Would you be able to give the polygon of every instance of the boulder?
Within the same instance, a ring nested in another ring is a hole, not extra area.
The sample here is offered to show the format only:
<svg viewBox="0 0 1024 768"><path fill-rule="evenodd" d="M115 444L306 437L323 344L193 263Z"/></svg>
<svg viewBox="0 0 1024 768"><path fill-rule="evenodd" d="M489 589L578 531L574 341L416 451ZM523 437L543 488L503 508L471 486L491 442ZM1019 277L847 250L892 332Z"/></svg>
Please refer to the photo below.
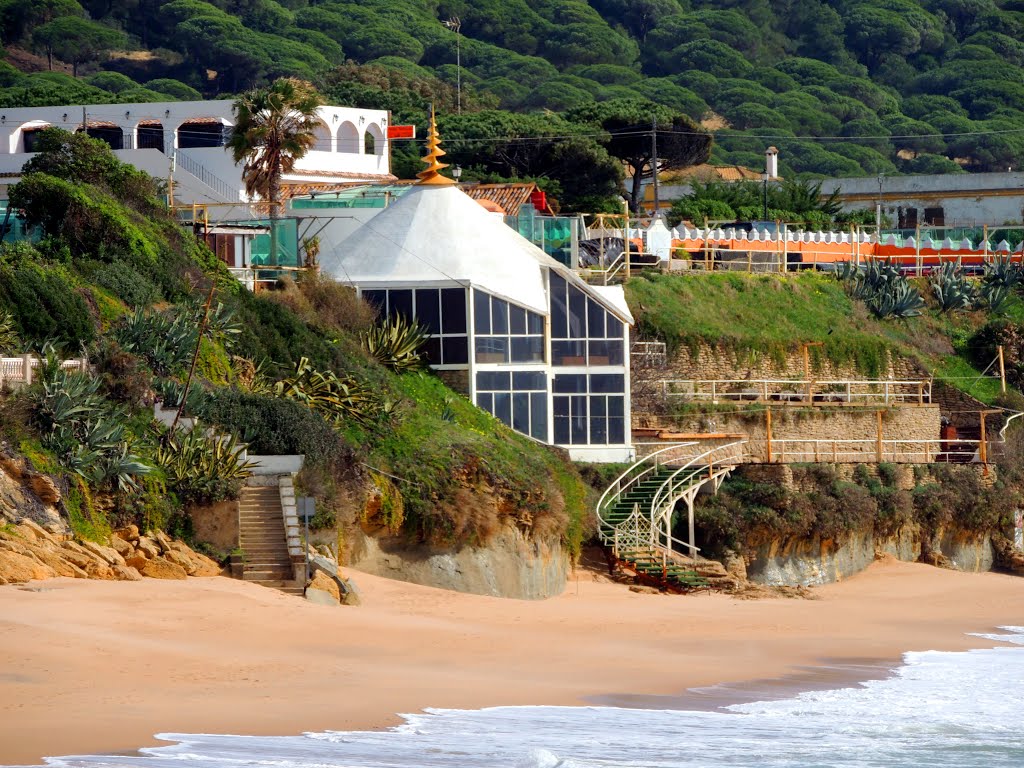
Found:
<svg viewBox="0 0 1024 768"><path fill-rule="evenodd" d="M23 583L31 580L51 578L56 575L52 569L30 557L6 550L0 550L0 584Z"/></svg>
<svg viewBox="0 0 1024 768"><path fill-rule="evenodd" d="M121 557L126 559L134 553L134 548L130 542L115 534L110 536L110 545Z"/></svg>
<svg viewBox="0 0 1024 768"><path fill-rule="evenodd" d="M34 559L52 569L57 576L79 578L86 578L87 574L83 570L66 559L59 554L42 547L35 547L33 550Z"/></svg>
<svg viewBox="0 0 1024 768"><path fill-rule="evenodd" d="M132 524L113 532L115 536L128 543L133 543L138 541L140 537L139 529L136 525Z"/></svg>
<svg viewBox="0 0 1024 768"><path fill-rule="evenodd" d="M304 591L306 599L317 604L337 606L341 604L341 597L339 587L331 577L318 569Z"/></svg>
<svg viewBox="0 0 1024 768"><path fill-rule="evenodd" d="M39 540L50 541L54 540L52 534L43 528L37 523L30 518L24 516L16 528L28 538Z"/></svg>
<svg viewBox="0 0 1024 768"><path fill-rule="evenodd" d="M156 543L151 539L141 535L135 545L137 551L141 553L147 558L152 559L158 557L160 554L160 550Z"/></svg>
<svg viewBox="0 0 1024 768"><path fill-rule="evenodd" d="M55 504L60 502L62 497L60 491L56 486L51 478L45 475L38 474L34 474L27 478L27 480L29 486L40 501L46 504Z"/></svg>
<svg viewBox="0 0 1024 768"><path fill-rule="evenodd" d="M194 569L192 562L187 556L173 549L166 552L163 556L169 562L174 563L182 567L188 575L192 575L191 573Z"/></svg>
<svg viewBox="0 0 1024 768"><path fill-rule="evenodd" d="M0 455L0 467L7 475L16 480L21 480L24 476L26 472L24 464L24 459L16 458L6 455Z"/></svg>
<svg viewBox="0 0 1024 768"><path fill-rule="evenodd" d="M110 567L106 562L94 559L90 559L83 569L88 578L99 580L110 580L115 577Z"/></svg>
<svg viewBox="0 0 1024 768"><path fill-rule="evenodd" d="M104 560L107 564L125 566L125 559L113 548L104 546L92 541L84 540L81 545L88 552Z"/></svg>
<svg viewBox="0 0 1024 768"><path fill-rule="evenodd" d="M142 575L151 578L173 580L182 580L187 579L187 573L181 566L162 557L156 557L146 562L142 570Z"/></svg>
<svg viewBox="0 0 1024 768"><path fill-rule="evenodd" d="M122 566L116 565L111 568L114 578L118 580L127 581L139 581L143 578L141 574L136 568L128 566Z"/></svg>
<svg viewBox="0 0 1024 768"><path fill-rule="evenodd" d="M148 559L138 551L137 551L126 559L126 567L133 568L141 572L148 561Z"/></svg>
<svg viewBox="0 0 1024 768"><path fill-rule="evenodd" d="M191 559L194 566L194 570L189 572L189 576L200 577L212 577L221 575L223 569L216 561L206 556L199 553L193 553Z"/></svg>
<svg viewBox="0 0 1024 768"><path fill-rule="evenodd" d="M173 542L163 531L158 531L153 534L153 538L158 546L162 555L173 548Z"/></svg>
<svg viewBox="0 0 1024 768"><path fill-rule="evenodd" d="M727 550L724 561L726 571L740 582L745 582L747 579L747 573L746 562L743 556L732 550Z"/></svg>

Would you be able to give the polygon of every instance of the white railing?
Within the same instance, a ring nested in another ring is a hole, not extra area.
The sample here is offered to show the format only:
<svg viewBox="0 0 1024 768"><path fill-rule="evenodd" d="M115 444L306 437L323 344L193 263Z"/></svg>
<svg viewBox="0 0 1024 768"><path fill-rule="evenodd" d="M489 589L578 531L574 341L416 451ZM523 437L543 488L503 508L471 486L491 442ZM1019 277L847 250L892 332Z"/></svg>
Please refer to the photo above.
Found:
<svg viewBox="0 0 1024 768"><path fill-rule="evenodd" d="M732 470L737 465L748 459L744 449L746 441L740 440L712 448L692 458L668 477L656 493L650 504L649 512L652 523L652 543L656 548L666 550L670 553L674 551L673 544L679 544L687 548L691 557L696 557L699 548L695 546L692 518L690 514L690 542L685 542L677 539L671 535L671 518L676 502L688 493L694 494L705 482L715 481Z"/></svg>
<svg viewBox="0 0 1024 768"><path fill-rule="evenodd" d="M698 400L708 400L712 403L738 401L794 403L850 403L854 404L875 403L891 404L896 403L926 404L931 402L931 380L809 380L805 379L707 380L665 379L661 381L662 395L667 398L676 397Z"/></svg>
<svg viewBox="0 0 1024 768"><path fill-rule="evenodd" d="M39 357L27 354L16 357L0 357L0 386L6 385L13 386L26 386L32 383L35 372L44 364ZM63 360L60 365L64 370L76 372L89 372L88 360L84 358Z"/></svg>
<svg viewBox="0 0 1024 768"><path fill-rule="evenodd" d="M242 191L237 187L222 179L196 160L185 153L177 150L174 154L175 161L185 171L194 176L217 193L222 202L239 202L242 198Z"/></svg>
<svg viewBox="0 0 1024 768"><path fill-rule="evenodd" d="M673 545L677 544L688 549L692 557L699 551L693 540L692 513L690 524L690 541L682 541L671 535L671 513L676 501L688 494L687 500L692 509L692 497L701 486L710 481L716 483L736 465L746 460L742 447L746 444L741 440L707 449L697 442L678 443L654 452L633 464L608 487L597 504L600 537L612 550L617 558L627 551L649 550L665 560L675 552ZM620 497L665 466L675 468L654 493L649 504L637 505L626 519L616 524L607 522L606 514Z"/></svg>
<svg viewBox="0 0 1024 768"><path fill-rule="evenodd" d="M693 457L693 447L699 444L695 442L671 444L640 459L628 468L608 486L600 498L596 506L597 515L599 520L599 534L605 544L612 544L611 537L604 529L605 523L603 514L615 499L632 487L659 470L665 464Z"/></svg>
<svg viewBox="0 0 1024 768"><path fill-rule="evenodd" d="M625 252L620 252L620 254L606 266L602 268L598 267L591 267L577 270L580 275L588 282L599 283L605 286L609 285L621 271L626 270L628 275L628 266L625 259Z"/></svg>

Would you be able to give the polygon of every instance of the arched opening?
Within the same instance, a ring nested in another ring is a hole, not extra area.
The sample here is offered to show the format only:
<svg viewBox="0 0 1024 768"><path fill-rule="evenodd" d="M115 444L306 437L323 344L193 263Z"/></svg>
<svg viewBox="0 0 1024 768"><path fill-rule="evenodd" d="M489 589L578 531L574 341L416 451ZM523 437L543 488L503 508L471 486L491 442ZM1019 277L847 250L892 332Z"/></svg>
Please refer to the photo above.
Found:
<svg viewBox="0 0 1024 768"><path fill-rule="evenodd" d="M156 149L162 152L165 152L164 135L164 129L162 123L156 120L147 120L139 123L137 130L137 149Z"/></svg>
<svg viewBox="0 0 1024 768"><path fill-rule="evenodd" d="M23 125L17 130L12 138L12 149L14 153L32 153L38 151L36 147L39 137L39 132L51 126L50 124L42 121L32 121Z"/></svg>
<svg viewBox="0 0 1024 768"><path fill-rule="evenodd" d="M85 133L91 138L103 141L114 150L119 150L124 148L124 139L123 130L118 126L113 123L105 122L90 122L86 127ZM81 133L80 128L76 132Z"/></svg>
<svg viewBox="0 0 1024 768"><path fill-rule="evenodd" d="M220 118L194 118L180 124L177 130L177 148L197 148L224 147L231 127Z"/></svg>
<svg viewBox="0 0 1024 768"><path fill-rule="evenodd" d="M334 151L334 137L332 131L324 121L318 121L314 130L315 142L311 149L314 151L319 151L330 152Z"/></svg>
<svg viewBox="0 0 1024 768"><path fill-rule="evenodd" d="M338 152L357 154L360 153L359 134L357 128L353 123L346 121L340 126L338 141Z"/></svg>
<svg viewBox="0 0 1024 768"><path fill-rule="evenodd" d="M364 138L364 153L369 155L372 154L381 155L384 151L384 135L380 127L374 123L370 123L366 130Z"/></svg>

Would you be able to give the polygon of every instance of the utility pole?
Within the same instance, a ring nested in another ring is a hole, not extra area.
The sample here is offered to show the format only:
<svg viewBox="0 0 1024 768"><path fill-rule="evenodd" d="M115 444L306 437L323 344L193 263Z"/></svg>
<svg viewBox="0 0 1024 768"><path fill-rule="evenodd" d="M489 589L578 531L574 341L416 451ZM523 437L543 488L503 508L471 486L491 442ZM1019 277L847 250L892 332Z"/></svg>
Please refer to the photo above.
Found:
<svg viewBox="0 0 1024 768"><path fill-rule="evenodd" d="M461 62L460 39L461 21L458 16L453 16L448 20L441 23L456 33L457 73L457 113L461 116Z"/></svg>
<svg viewBox="0 0 1024 768"><path fill-rule="evenodd" d="M660 216L660 202L658 172L657 133L657 118L653 116L652 121L651 139L652 145L652 157L651 161L653 181L654 199L654 213L655 217Z"/></svg>

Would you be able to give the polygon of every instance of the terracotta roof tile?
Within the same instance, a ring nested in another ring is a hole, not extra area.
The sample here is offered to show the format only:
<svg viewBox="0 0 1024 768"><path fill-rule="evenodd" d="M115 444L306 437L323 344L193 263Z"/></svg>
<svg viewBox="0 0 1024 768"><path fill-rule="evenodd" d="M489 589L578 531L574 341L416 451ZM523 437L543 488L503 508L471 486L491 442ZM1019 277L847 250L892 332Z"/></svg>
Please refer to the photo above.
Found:
<svg viewBox="0 0 1024 768"><path fill-rule="evenodd" d="M517 215L521 206L530 202L530 196L537 186L531 182L522 183L466 184L460 184L459 189L473 199L478 201L489 200L498 205L502 210L511 215Z"/></svg>

